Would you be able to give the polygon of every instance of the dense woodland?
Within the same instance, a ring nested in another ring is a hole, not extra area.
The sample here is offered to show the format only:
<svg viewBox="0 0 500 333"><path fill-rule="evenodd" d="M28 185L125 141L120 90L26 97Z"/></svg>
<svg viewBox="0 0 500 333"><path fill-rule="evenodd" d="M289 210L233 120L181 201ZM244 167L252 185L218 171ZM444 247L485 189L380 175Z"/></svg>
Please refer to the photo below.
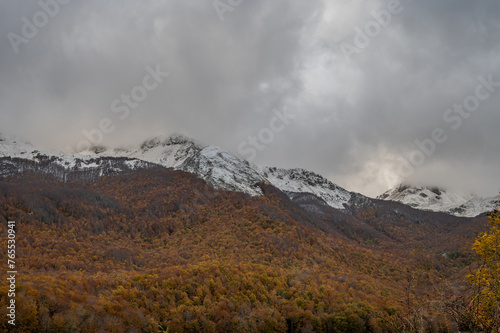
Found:
<svg viewBox="0 0 500 333"><path fill-rule="evenodd" d="M18 278L17 285L17 325L13 330L4 319L0 321L0 331L21 332L356 332L451 332L477 329L472 319L477 306L470 301L478 288L466 278L480 265L473 248L474 240L487 229L488 218L462 219L442 214L419 212L395 203L382 203L345 212L324 208L323 214L312 214L274 188L261 184L265 197L252 197L239 193L216 190L190 173L153 168L126 174L104 177L92 182L78 181L67 183L34 174L0 180L1 249L6 249L6 221L16 221ZM7 280L0 281L0 316L6 319ZM6 251L2 250L1 262L6 262Z"/></svg>

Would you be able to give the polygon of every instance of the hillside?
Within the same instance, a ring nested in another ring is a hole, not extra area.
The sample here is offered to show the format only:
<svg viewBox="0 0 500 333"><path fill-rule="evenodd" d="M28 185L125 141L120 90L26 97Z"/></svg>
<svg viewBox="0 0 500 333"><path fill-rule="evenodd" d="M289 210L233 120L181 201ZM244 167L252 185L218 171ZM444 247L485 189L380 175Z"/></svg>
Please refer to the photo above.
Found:
<svg viewBox="0 0 500 333"><path fill-rule="evenodd" d="M152 167L98 178L93 181L79 180L66 183L39 173L26 173L19 177L9 177L0 181L0 218L3 233L8 219L17 221L19 249L18 331L55 332L59 331L84 332L156 332L161 328L174 332L340 332L395 331L401 317L423 299L437 299L443 296L435 289L444 278L460 281L465 268L472 262L471 244L476 234L484 229L485 219L466 219L414 210L401 204L373 201L369 205L359 204L350 213L332 208L316 195L291 201L284 193L267 183L257 184L263 196L218 190L193 174L156 167ZM443 313L426 311L427 320L435 331L453 330L455 324ZM5 315L6 281L0 282L1 316ZM401 304L409 285L413 287L412 304ZM462 282L455 285L460 290Z"/></svg>

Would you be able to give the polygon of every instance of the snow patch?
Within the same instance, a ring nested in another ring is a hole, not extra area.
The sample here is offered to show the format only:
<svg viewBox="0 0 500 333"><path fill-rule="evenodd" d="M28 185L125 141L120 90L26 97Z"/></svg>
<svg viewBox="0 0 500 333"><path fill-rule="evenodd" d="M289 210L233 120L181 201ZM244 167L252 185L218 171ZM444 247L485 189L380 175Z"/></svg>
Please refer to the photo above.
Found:
<svg viewBox="0 0 500 333"><path fill-rule="evenodd" d="M351 193L318 174L302 169L289 169L289 170L271 167L259 168L264 177L268 179L271 184L283 191L292 192L311 193L321 198L330 206L337 209L345 209L344 205L348 203L351 198Z"/></svg>
<svg viewBox="0 0 500 333"><path fill-rule="evenodd" d="M417 209L446 213L457 216L466 217L474 217L486 212L492 211L495 207L497 202L500 200L500 196L488 198L482 198L472 194L457 193L434 187L422 187L401 184L379 196L378 199L396 201L410 206Z"/></svg>

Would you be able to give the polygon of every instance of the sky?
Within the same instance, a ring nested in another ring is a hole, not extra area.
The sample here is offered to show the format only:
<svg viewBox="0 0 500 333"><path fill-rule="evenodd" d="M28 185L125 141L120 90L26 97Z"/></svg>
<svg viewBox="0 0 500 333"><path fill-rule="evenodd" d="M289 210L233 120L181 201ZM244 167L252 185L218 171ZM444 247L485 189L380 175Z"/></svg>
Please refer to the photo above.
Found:
<svg viewBox="0 0 500 333"><path fill-rule="evenodd" d="M76 151L89 143L108 146L137 144L156 135L184 134L204 144L216 145L256 164L289 168L299 167L320 173L344 188L375 197L401 182L423 185L432 185L489 196L500 192L500 2L496 0L471 1L467 0L335 0L214 0L88 1L70 0L11 1L0 0L0 132L18 134L44 149Z"/></svg>

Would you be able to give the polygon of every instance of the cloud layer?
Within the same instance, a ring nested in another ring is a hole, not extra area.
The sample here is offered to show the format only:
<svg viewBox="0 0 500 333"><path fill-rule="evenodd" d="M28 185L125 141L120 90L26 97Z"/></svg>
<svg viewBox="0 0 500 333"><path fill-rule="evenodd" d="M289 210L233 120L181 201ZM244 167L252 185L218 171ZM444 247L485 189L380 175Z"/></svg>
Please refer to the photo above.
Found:
<svg viewBox="0 0 500 333"><path fill-rule="evenodd" d="M132 144L157 134L183 133L205 143L218 145L245 158L251 157L240 146L251 147L250 137L257 138L260 149L255 149L255 163L285 167L303 167L323 174L341 186L370 195L377 195L402 180L425 184L430 183L485 195L494 195L500 190L500 112L500 86L481 87L479 105L473 105L480 79L500 82L500 5L497 0L473 1L461 0L319 1L200 1L82 1L42 0L38 2L0 2L0 131L15 132L44 147L58 149L73 147L86 138L82 132L98 128L103 118L111 120L115 130L102 136L104 145ZM142 99L140 88L150 69L158 68L171 74ZM122 99L131 95L130 113L123 120L113 107L113 101ZM294 116L286 126L270 125L278 110ZM441 129L447 138L426 155L435 129ZM473 111L454 111L454 105L466 102ZM39 30L26 38L27 22ZM409 164L414 170L405 173L402 166Z"/></svg>

